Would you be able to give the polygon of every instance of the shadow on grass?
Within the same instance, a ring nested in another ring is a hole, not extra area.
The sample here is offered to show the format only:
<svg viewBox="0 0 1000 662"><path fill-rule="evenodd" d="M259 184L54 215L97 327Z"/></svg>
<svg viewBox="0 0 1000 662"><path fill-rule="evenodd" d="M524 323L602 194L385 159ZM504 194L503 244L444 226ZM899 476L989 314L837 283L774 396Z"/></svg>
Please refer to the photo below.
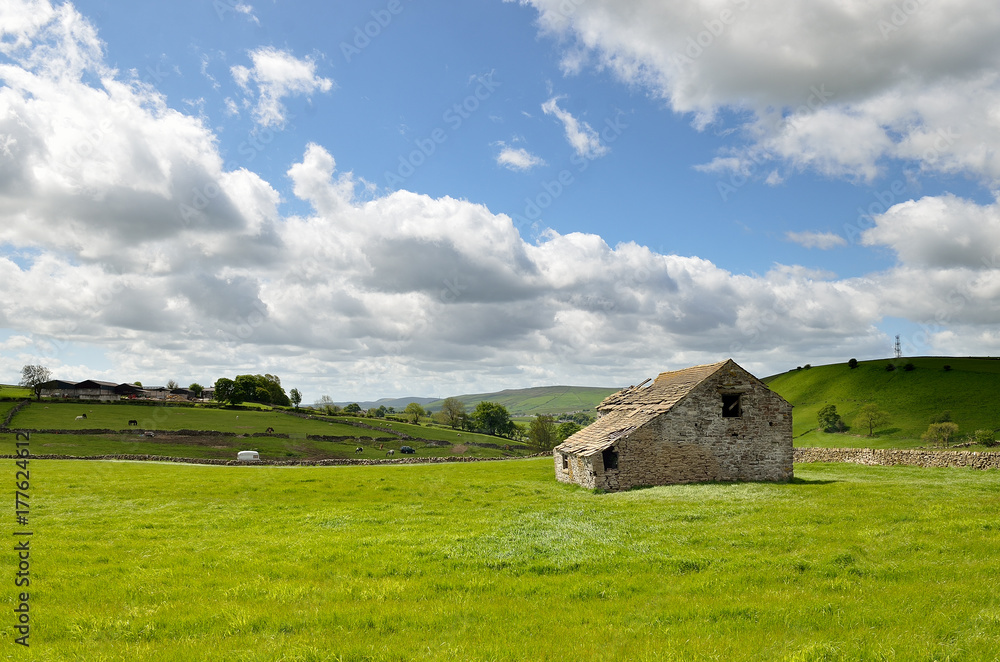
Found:
<svg viewBox="0 0 1000 662"><path fill-rule="evenodd" d="M788 482L789 485L825 485L841 482L836 480L822 480L818 479L814 480L805 479L795 476L793 476Z"/></svg>

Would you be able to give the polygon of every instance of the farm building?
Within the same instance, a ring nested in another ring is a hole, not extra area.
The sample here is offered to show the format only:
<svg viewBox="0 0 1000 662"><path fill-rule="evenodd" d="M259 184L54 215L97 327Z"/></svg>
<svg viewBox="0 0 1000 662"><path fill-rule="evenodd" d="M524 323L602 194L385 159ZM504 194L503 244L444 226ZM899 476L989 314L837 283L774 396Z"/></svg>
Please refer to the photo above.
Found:
<svg viewBox="0 0 1000 662"><path fill-rule="evenodd" d="M42 385L40 394L42 398L61 399L73 399L107 401L115 401L125 397L136 395L139 391L135 386L128 384L117 384L110 382L91 380L76 382L61 380L52 380Z"/></svg>
<svg viewBox="0 0 1000 662"><path fill-rule="evenodd" d="M663 373L647 386L649 380L611 395L598 405L599 420L568 438L553 450L557 480L589 488L615 491L641 486L707 481L788 481L792 476L792 405L730 359L722 362Z"/></svg>

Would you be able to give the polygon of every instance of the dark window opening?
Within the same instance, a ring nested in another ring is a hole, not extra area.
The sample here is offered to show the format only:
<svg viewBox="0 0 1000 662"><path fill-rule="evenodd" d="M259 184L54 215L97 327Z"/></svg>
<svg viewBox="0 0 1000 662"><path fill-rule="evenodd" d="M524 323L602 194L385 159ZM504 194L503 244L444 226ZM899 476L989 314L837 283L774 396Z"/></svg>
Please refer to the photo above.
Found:
<svg viewBox="0 0 1000 662"><path fill-rule="evenodd" d="M564 470L569 468L568 456L566 455L562 455L562 465Z"/></svg>
<svg viewBox="0 0 1000 662"><path fill-rule="evenodd" d="M740 417L741 415L740 394L726 394L722 395L723 407L723 417Z"/></svg>
<svg viewBox="0 0 1000 662"><path fill-rule="evenodd" d="M608 448L603 451L602 455L604 467L605 470L618 470L618 458L619 460L618 452L612 448Z"/></svg>

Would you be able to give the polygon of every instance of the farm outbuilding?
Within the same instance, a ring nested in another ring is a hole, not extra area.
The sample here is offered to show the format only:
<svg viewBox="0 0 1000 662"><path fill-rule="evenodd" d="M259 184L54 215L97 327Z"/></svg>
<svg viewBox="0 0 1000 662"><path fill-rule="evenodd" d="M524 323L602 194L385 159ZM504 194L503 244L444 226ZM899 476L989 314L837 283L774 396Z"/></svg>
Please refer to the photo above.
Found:
<svg viewBox="0 0 1000 662"><path fill-rule="evenodd" d="M663 373L649 384L650 380L614 393L598 405L599 420L575 434L554 449L556 479L588 488L616 491L634 487L705 481L788 481L792 476L792 406L758 379L730 359L722 362Z"/></svg>

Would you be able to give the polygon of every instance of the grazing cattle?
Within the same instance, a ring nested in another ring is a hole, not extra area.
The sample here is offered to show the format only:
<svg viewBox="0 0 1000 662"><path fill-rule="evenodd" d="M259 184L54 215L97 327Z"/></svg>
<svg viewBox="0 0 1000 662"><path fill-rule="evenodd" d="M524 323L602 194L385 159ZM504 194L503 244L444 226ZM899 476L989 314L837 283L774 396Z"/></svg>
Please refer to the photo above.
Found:
<svg viewBox="0 0 1000 662"><path fill-rule="evenodd" d="M268 433L274 433L274 428L272 427L268 427L265 432Z"/></svg>
<svg viewBox="0 0 1000 662"><path fill-rule="evenodd" d="M364 447L358 446L355 451L356 454L363 453L364 449L362 448Z"/></svg>
<svg viewBox="0 0 1000 662"><path fill-rule="evenodd" d="M138 421L134 419L132 419L128 421L128 425L131 426L138 426Z"/></svg>
<svg viewBox="0 0 1000 662"><path fill-rule="evenodd" d="M395 451L392 449L391 449L386 452L386 456L393 456Z"/></svg>

